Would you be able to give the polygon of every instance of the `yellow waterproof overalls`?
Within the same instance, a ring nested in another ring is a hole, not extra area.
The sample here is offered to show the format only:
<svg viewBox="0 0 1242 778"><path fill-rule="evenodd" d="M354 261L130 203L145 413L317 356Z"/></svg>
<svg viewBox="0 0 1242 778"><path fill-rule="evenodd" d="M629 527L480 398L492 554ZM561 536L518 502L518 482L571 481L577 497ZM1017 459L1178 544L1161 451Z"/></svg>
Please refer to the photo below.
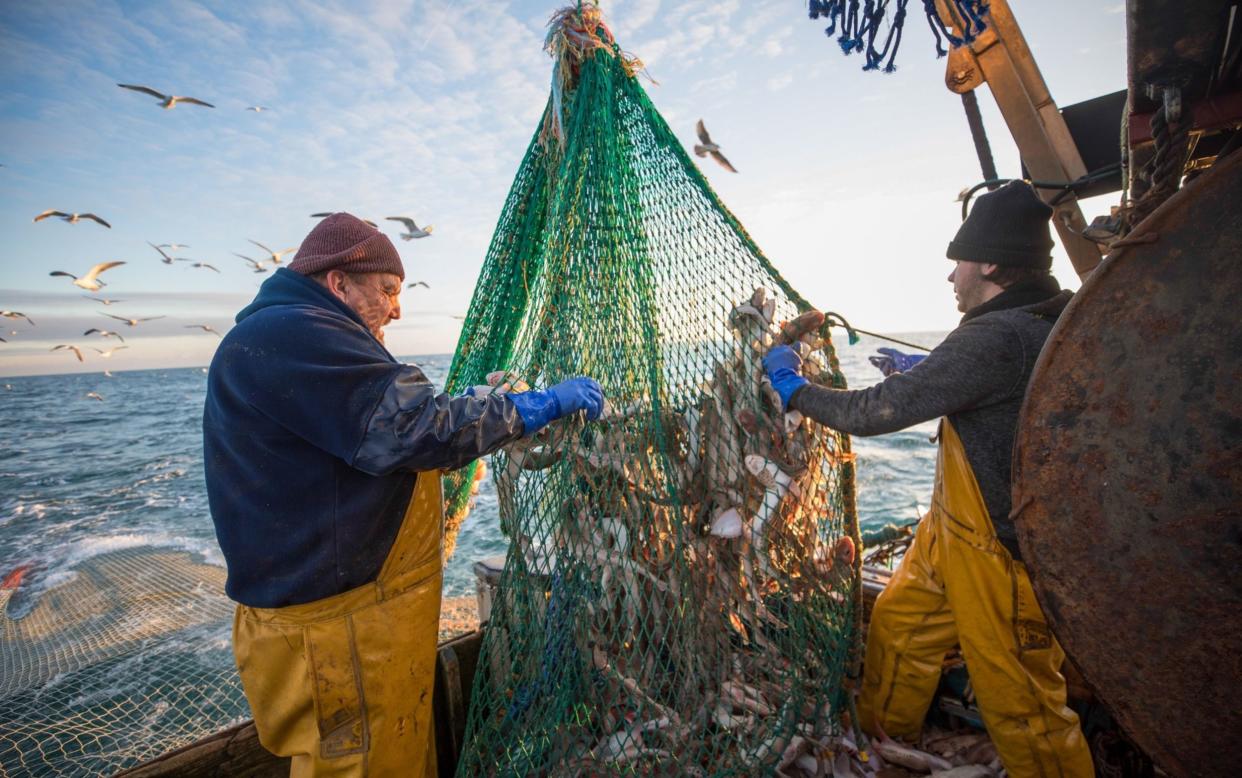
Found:
<svg viewBox="0 0 1242 778"><path fill-rule="evenodd" d="M956 431L946 418L940 425L938 458L931 510L920 520L912 545L874 606L869 629L859 710L862 727L875 735L877 723L889 736L917 739L940 678L945 653L959 644L986 727L1010 776L1093 776L1093 765L1076 714L1066 706L1066 683L1059 671L1065 655L1049 630L1023 564L1014 560L996 537L986 506Z"/></svg>
<svg viewBox="0 0 1242 778"><path fill-rule="evenodd" d="M291 776L434 776L436 772L432 701L442 577L441 545L443 518L440 476L436 473L420 473L399 531L376 581L343 593L306 604L269 609L238 606L234 624L234 650L245 694L250 704L261 744L274 754L292 757Z"/></svg>

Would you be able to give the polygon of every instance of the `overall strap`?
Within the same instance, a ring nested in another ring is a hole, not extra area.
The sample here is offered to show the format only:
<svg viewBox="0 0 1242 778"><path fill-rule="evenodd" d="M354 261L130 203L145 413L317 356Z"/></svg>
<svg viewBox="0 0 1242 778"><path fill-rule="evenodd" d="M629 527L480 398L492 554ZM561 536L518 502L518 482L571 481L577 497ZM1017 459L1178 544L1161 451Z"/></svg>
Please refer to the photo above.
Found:
<svg viewBox="0 0 1242 778"><path fill-rule="evenodd" d="M440 570L442 562L443 518L443 503L440 474L436 472L420 473L398 532L377 579L377 585L381 590L381 597L390 596Z"/></svg>
<svg viewBox="0 0 1242 778"><path fill-rule="evenodd" d="M1003 549L998 540L985 502L959 436L951 422L945 417L941 420L938 436L939 441L933 499L933 509L946 530L973 547L994 552Z"/></svg>

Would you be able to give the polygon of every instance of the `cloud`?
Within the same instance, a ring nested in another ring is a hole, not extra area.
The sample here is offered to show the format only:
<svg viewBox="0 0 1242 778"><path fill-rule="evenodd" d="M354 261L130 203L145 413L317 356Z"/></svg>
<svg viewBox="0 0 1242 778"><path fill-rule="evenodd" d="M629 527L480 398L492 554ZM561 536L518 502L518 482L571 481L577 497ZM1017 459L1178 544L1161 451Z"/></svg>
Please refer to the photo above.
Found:
<svg viewBox="0 0 1242 778"><path fill-rule="evenodd" d="M452 79L471 75L479 69L479 59L478 54L468 41L462 38L453 23L462 17L454 14L451 5L436 7L420 20L420 26L425 30L419 37L422 41L414 45L414 52L435 60L440 68Z"/></svg>
<svg viewBox="0 0 1242 778"><path fill-rule="evenodd" d="M373 7L370 14L359 14L353 4L301 0L297 5L301 13L312 25L312 31L322 39L318 45L302 53L301 57L313 71L325 71L323 82L345 99L348 93L387 91L419 76L418 60L427 54L418 43L417 33L442 18L444 11L440 6L428 5L416 19L404 3L384 3ZM462 67L467 65L460 51L455 51L455 66Z"/></svg>
<svg viewBox="0 0 1242 778"><path fill-rule="evenodd" d="M163 27L162 33L174 33L178 36L191 35L204 38L216 46L230 46L245 45L247 38L244 28L237 24L225 21L200 4L189 0L177 0L152 7L143 16L143 21L157 27Z"/></svg>
<svg viewBox="0 0 1242 778"><path fill-rule="evenodd" d="M783 73L768 79L768 88L772 91L779 91L788 87L794 80L793 75L789 73Z"/></svg>
<svg viewBox="0 0 1242 778"><path fill-rule="evenodd" d="M691 89L691 93L702 95L716 95L728 92L736 88L738 83L738 73L734 71L729 71L695 81Z"/></svg>
<svg viewBox="0 0 1242 778"><path fill-rule="evenodd" d="M660 28L665 34L650 39L638 34L633 44L622 43L649 65L666 64L671 67L686 67L695 65L704 59L715 59L725 52L736 50L745 45L746 37L738 34L740 26L733 18L740 8L740 0L689 0L675 6L662 16Z"/></svg>
<svg viewBox="0 0 1242 778"><path fill-rule="evenodd" d="M614 33L623 44L625 40L656 18L657 13L661 7L661 0L627 0L623 2L610 2L603 6L605 17L609 22Z"/></svg>

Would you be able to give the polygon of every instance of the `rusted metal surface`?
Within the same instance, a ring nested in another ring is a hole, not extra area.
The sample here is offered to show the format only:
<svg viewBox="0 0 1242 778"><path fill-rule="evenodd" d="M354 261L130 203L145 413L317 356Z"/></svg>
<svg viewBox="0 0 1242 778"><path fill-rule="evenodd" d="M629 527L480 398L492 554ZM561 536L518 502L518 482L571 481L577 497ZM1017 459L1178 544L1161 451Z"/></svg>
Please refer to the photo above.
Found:
<svg viewBox="0 0 1242 778"><path fill-rule="evenodd" d="M1192 134L1200 134L1204 132L1232 128L1242 125L1242 91L1236 91L1231 93L1209 98L1192 103L1187 106L1190 118L1190 130ZM1132 113L1129 118L1129 142L1132 148L1153 141L1151 123L1154 113Z"/></svg>
<svg viewBox="0 0 1242 778"><path fill-rule="evenodd" d="M1041 604L1071 660L1136 743L1173 776L1237 775L1236 741L1242 729L1242 402L1242 185L1242 153L1234 153L1170 199L1138 227L1089 278L1056 325L1036 367L1023 411L1014 466L1014 503L1020 544Z"/></svg>
<svg viewBox="0 0 1242 778"><path fill-rule="evenodd" d="M1147 86L1176 85L1182 88L1186 99L1196 99L1206 96L1213 83L1218 87L1236 77L1236 70L1221 71L1221 60L1227 36L1231 2L1226 0L1130 0L1127 5L1128 80L1130 85L1133 111L1144 114L1154 111L1158 102L1146 93Z"/></svg>

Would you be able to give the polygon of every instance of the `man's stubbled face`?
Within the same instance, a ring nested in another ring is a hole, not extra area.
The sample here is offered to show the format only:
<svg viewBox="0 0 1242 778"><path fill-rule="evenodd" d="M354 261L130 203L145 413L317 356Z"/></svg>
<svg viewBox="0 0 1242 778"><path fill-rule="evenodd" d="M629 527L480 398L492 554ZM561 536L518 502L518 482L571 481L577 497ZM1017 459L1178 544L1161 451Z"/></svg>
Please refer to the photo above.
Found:
<svg viewBox="0 0 1242 778"><path fill-rule="evenodd" d="M965 313L986 301L987 283L983 276L984 266L980 263L956 260L955 268L949 275L947 279L952 284L959 311Z"/></svg>
<svg viewBox="0 0 1242 778"><path fill-rule="evenodd" d="M376 273L342 274L335 286L330 282L329 289L360 316L371 333L382 343L384 339L383 328L392 321L400 319L401 313L399 296L402 290L401 278L393 273Z"/></svg>

